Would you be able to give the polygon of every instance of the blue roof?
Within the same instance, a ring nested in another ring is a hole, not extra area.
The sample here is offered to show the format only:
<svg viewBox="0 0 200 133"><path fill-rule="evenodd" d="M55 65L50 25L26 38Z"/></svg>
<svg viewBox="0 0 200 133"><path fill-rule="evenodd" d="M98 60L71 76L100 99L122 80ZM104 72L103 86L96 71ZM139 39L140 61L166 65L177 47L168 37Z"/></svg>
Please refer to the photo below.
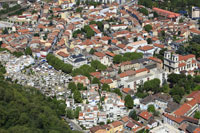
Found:
<svg viewBox="0 0 200 133"><path fill-rule="evenodd" d="M83 58L79 58L74 61L76 63L87 60Z"/></svg>
<svg viewBox="0 0 200 133"><path fill-rule="evenodd" d="M71 57L75 59L75 58L79 58L84 56L81 54L78 55L71 55Z"/></svg>

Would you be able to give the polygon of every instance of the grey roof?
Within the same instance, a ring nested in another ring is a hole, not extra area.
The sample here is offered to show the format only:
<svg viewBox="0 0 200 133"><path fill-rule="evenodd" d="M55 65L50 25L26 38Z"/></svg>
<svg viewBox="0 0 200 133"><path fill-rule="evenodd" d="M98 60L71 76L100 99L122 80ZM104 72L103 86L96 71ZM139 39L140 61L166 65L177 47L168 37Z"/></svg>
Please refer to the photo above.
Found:
<svg viewBox="0 0 200 133"><path fill-rule="evenodd" d="M79 58L84 56L81 54L77 54L79 55L71 55L71 57L75 59L75 58Z"/></svg>
<svg viewBox="0 0 200 133"><path fill-rule="evenodd" d="M76 63L87 60L83 58L79 58L74 61Z"/></svg>
<svg viewBox="0 0 200 133"><path fill-rule="evenodd" d="M170 113L174 112L175 110L179 108L179 104L178 104L174 102L170 101L169 103L168 101L167 109L166 107L165 112Z"/></svg>

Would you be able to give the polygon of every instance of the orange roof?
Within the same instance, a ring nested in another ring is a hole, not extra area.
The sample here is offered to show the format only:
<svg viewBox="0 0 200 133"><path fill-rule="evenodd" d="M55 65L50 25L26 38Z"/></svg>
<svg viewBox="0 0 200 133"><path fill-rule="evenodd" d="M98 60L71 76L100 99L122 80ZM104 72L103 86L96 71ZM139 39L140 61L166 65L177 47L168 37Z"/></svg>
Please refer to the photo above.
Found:
<svg viewBox="0 0 200 133"><path fill-rule="evenodd" d="M115 54L108 51L107 50L106 54L113 57L115 56Z"/></svg>
<svg viewBox="0 0 200 133"><path fill-rule="evenodd" d="M140 47L139 50L143 51L147 51L153 49L155 47L151 46L142 46L144 47Z"/></svg>
<svg viewBox="0 0 200 133"><path fill-rule="evenodd" d="M154 8L152 9L160 14L164 14L163 15L168 17L171 18L179 17L180 15L180 14L172 12L165 10L157 8Z"/></svg>
<svg viewBox="0 0 200 133"><path fill-rule="evenodd" d="M146 71L150 71L146 68L141 68L143 69L139 69L134 72L139 73Z"/></svg>
<svg viewBox="0 0 200 133"><path fill-rule="evenodd" d="M110 79L102 79L99 81L103 84L105 83L108 84L112 83L114 82Z"/></svg>
<svg viewBox="0 0 200 133"><path fill-rule="evenodd" d="M195 55L191 54L187 55L184 56L180 55L179 56L179 61L184 60L186 61L187 60L191 58L195 58Z"/></svg>
<svg viewBox="0 0 200 133"><path fill-rule="evenodd" d="M100 52L96 52L93 54L99 57L104 57L105 55L105 54Z"/></svg>
<svg viewBox="0 0 200 133"><path fill-rule="evenodd" d="M174 113L176 116L179 116L183 115L188 112L191 108L191 106L186 103L184 103L181 107L177 109Z"/></svg>
<svg viewBox="0 0 200 133"><path fill-rule="evenodd" d="M193 132L194 133L200 133L200 127L196 128Z"/></svg>
<svg viewBox="0 0 200 133"><path fill-rule="evenodd" d="M186 66L186 63L181 63L177 66L179 67L183 67Z"/></svg>
<svg viewBox="0 0 200 133"><path fill-rule="evenodd" d="M175 121L177 123L181 123L184 119L180 117L176 117L168 114L165 114L163 115L171 120Z"/></svg>
<svg viewBox="0 0 200 133"><path fill-rule="evenodd" d="M122 125L122 122L118 121L114 121L116 122L112 122L111 124L113 127L117 127Z"/></svg>
<svg viewBox="0 0 200 133"><path fill-rule="evenodd" d="M127 93L132 89L128 88L124 88L121 90L125 93Z"/></svg>
<svg viewBox="0 0 200 133"><path fill-rule="evenodd" d="M100 78L101 74L100 72L91 72L90 75L96 77L96 78Z"/></svg>
<svg viewBox="0 0 200 133"><path fill-rule="evenodd" d="M142 111L139 115L141 117L146 120L149 120L152 116L152 114L146 111Z"/></svg>
<svg viewBox="0 0 200 133"><path fill-rule="evenodd" d="M149 57L149 59L159 63L163 63L161 62L163 61L155 57Z"/></svg>
<svg viewBox="0 0 200 133"><path fill-rule="evenodd" d="M164 45L158 44L155 43L154 45L155 47L164 48Z"/></svg>

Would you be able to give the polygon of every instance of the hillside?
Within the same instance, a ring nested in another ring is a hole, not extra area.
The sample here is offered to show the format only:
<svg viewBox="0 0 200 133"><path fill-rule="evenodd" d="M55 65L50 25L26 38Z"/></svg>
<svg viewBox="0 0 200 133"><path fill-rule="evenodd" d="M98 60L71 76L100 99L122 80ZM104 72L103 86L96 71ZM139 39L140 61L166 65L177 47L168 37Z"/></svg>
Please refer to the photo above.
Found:
<svg viewBox="0 0 200 133"><path fill-rule="evenodd" d="M58 133L69 133L74 132L76 131L71 131L66 123L62 120L61 120L59 116L63 115L65 112L65 104L54 99L51 99L44 96L37 90L33 88L26 88L22 86L15 84L11 84L5 81L0 80L0 132L3 133Z"/></svg>

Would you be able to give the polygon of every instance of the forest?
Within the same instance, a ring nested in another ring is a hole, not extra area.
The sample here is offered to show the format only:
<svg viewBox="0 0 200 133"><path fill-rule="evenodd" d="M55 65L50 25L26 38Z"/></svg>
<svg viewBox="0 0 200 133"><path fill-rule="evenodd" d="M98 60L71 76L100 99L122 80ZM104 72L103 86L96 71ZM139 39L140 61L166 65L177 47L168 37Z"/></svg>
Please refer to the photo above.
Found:
<svg viewBox="0 0 200 133"><path fill-rule="evenodd" d="M2 80L2 77L0 80L0 133L68 133L77 132L75 131L71 131L68 125L65 121L61 119L61 116L65 115L65 105L63 101L58 101L54 98L45 97L44 95L40 93L40 91L34 88L26 87L16 84L12 84L6 81Z"/></svg>

